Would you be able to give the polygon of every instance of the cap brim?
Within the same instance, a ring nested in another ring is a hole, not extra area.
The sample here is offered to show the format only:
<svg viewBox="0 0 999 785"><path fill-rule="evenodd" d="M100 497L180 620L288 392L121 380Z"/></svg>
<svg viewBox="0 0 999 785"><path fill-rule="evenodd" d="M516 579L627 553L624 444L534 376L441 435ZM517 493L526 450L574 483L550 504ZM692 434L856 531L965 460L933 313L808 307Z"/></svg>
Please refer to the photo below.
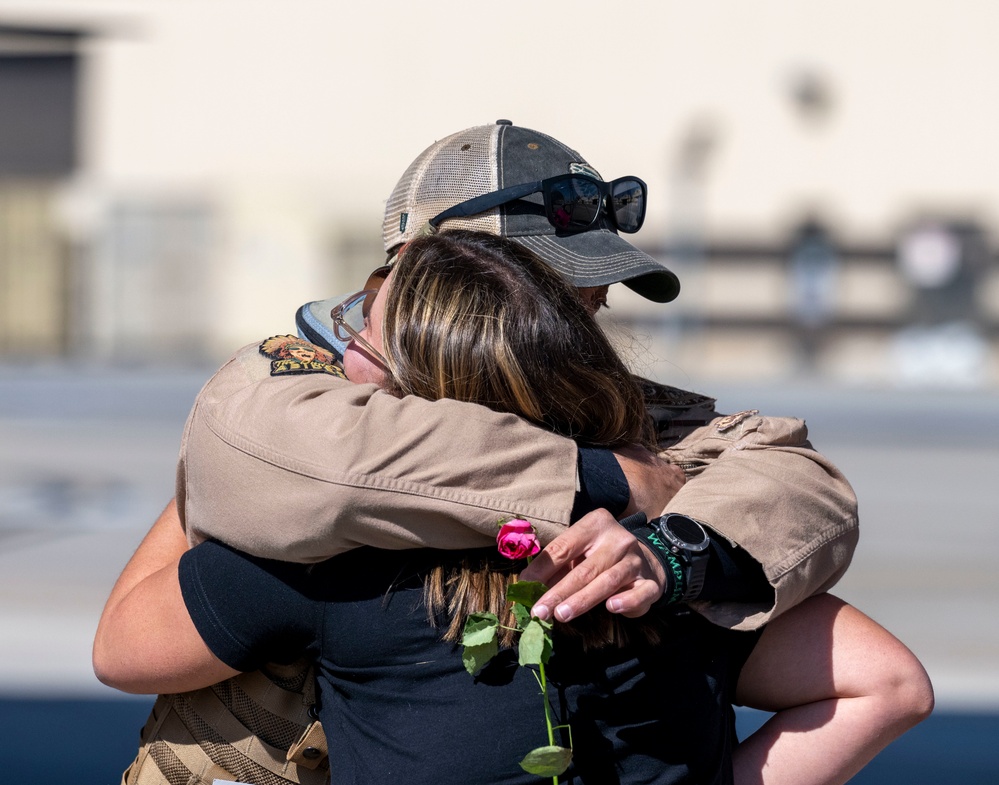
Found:
<svg viewBox="0 0 999 785"><path fill-rule="evenodd" d="M347 343L339 339L334 332L331 314L332 309L354 294L350 293L332 297L324 300L310 302L301 306L296 314L296 325L300 337L333 352L338 362L342 360Z"/></svg>
<svg viewBox="0 0 999 785"><path fill-rule="evenodd" d="M596 287L621 282L642 296L654 302L665 303L674 300L679 294L680 284L676 275L653 257L637 249L617 234L606 229L597 229L573 235L558 236L553 234L535 235L508 235L511 239L528 248L561 273L577 287Z"/></svg>

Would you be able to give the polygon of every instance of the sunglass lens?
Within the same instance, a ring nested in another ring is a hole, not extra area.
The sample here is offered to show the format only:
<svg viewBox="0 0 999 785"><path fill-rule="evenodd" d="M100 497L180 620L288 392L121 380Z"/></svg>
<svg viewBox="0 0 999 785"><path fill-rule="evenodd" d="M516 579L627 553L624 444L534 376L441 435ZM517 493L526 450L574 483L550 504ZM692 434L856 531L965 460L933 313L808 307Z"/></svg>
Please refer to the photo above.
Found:
<svg viewBox="0 0 999 785"><path fill-rule="evenodd" d="M549 200L549 220L558 229L580 231L587 229L593 224L600 210L601 196L598 184L584 178L571 177L554 184L551 189Z"/></svg>
<svg viewBox="0 0 999 785"><path fill-rule="evenodd" d="M640 182L632 179L623 179L612 182L611 202L616 224L619 230L628 233L633 233L639 230L644 220L645 206L644 188Z"/></svg>

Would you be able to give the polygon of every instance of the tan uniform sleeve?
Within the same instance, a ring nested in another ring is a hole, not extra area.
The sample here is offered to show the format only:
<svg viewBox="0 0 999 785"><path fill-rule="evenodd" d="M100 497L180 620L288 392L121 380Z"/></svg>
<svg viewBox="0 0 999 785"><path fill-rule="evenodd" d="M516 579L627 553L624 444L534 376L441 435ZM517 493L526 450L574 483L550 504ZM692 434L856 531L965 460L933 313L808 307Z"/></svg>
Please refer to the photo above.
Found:
<svg viewBox="0 0 999 785"><path fill-rule="evenodd" d="M253 345L242 349L201 390L185 427L178 471L177 494L179 509L192 543L215 538L255 555L291 561L316 562L365 544L388 549L415 547L449 548L483 547L495 542L497 520L506 515L531 519L546 543L568 526L576 488L577 453L575 443L484 407L447 400L432 402L412 397L397 399L369 385L355 385L326 373L270 376L271 364Z"/></svg>
<svg viewBox="0 0 999 785"><path fill-rule="evenodd" d="M795 418L767 417L749 412L717 419L697 429L663 452L664 457L683 467L689 479L665 510L692 516L745 550L761 564L774 592L773 606L727 603L696 603L696 609L715 623L737 629L754 629L815 593L825 591L838 581L849 565L859 537L856 496L843 475L808 443L806 423Z"/></svg>

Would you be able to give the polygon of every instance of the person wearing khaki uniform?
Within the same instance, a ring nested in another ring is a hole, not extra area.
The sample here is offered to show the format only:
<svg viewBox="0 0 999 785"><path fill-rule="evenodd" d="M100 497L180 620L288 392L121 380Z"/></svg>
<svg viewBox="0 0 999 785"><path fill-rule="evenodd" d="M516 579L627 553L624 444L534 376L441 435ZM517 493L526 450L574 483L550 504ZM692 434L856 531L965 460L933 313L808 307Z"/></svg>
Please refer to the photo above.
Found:
<svg viewBox="0 0 999 785"><path fill-rule="evenodd" d="M187 423L179 462L177 497L192 542L215 538L258 557L315 563L364 544L382 548L466 548L487 546L495 536L496 521L503 516L525 517L535 523L545 544L569 527L575 486L576 449L572 443L477 406L450 401L399 400L366 385L355 385L324 372L272 377L270 360L254 344L241 349L201 391ZM809 596L832 587L846 569L858 538L855 498L842 473L810 446L803 421L748 412L725 417L715 413L712 400L675 390L674 420L684 421L661 432L662 456L684 469L688 479L664 511L690 515L753 556L761 565L774 593L770 603L698 603L694 607L718 625L750 630Z"/></svg>
<svg viewBox="0 0 999 785"><path fill-rule="evenodd" d="M317 561L363 543L383 547L464 547L482 543L498 515L514 513L536 517L546 542L569 524L572 498L555 484L575 462L563 454L560 470L538 432L521 440L512 426L475 442L465 428L473 415L435 416L416 402L385 403L385 393L331 392L344 384L303 368L293 379L255 344L241 350L205 387L188 422L177 493L193 537L212 536L255 555L298 561ZM804 421L747 412L723 418L711 398L649 382L647 398L657 420L664 458L683 468L687 481L665 509L698 519L724 539L749 553L760 565L774 592L771 601L698 607L721 625L750 629L836 583L848 566L858 539L857 499L843 475L809 444ZM577 205L573 218L594 221L582 231L568 232L556 228L570 197L600 181L598 173L575 151L548 136L502 120L493 125L473 127L436 141L412 162L387 199L382 242L389 255L427 231L466 229L506 236L527 247L586 293L605 291L608 284L620 282L652 301L669 302L679 294L679 280L661 262L629 245L617 231L635 231L644 216L644 185L636 178L618 178L596 195L615 207L590 215ZM300 335L336 356L343 349L330 318L336 298L303 305L297 319ZM432 500L465 498L470 503L444 526L429 514ZM357 436L346 449L328 450L329 436L345 425ZM197 473L201 485L191 488L185 479L202 449L207 470ZM278 509L292 531L270 526ZM378 407L392 406L398 420L379 415ZM362 414L354 407L362 397L372 409ZM425 484L401 490L414 476ZM403 526L385 524L377 518L405 521ZM340 395L356 396L344 407ZM409 405L420 414L401 415ZM516 483L505 465L518 470ZM439 437L440 451L428 452Z"/></svg>
<svg viewBox="0 0 999 785"><path fill-rule="evenodd" d="M493 539L497 517L511 513L532 518L546 543L569 526L577 484L575 444L469 404L394 399L365 386L352 386L336 377L332 364L286 361L281 366L261 349L268 341L242 349L204 388L187 423L178 474L178 504L192 542L212 536L254 554L310 563L364 544L385 548L476 546ZM661 431L663 456L683 469L688 480L667 508L702 520L716 534L755 557L774 591L770 601L750 603L696 603L696 609L717 623L736 628L754 628L811 595L831 587L847 568L857 539L856 499L843 476L810 446L803 421L745 412L725 418L715 413L712 399L658 386L653 403L666 414ZM567 258L577 260L587 245L617 261L590 279L561 270L581 286L599 288L619 279L652 300L668 301L677 295L676 276L602 226L568 241ZM486 137L502 148L504 136L527 135L521 147L563 146L548 137L502 123L451 136L415 161L390 199L386 222L387 250L406 240L392 228L423 224L415 207L435 215L439 206L416 177L431 150L473 148ZM299 313L303 337L323 337L322 303L313 303ZM509 152L492 158L515 163L499 179L469 186L482 192L519 179L517 158ZM523 233L524 243L550 261L549 246L562 240ZM325 775L320 767L280 772L289 781ZM159 742L148 725L145 748ZM303 737L314 738L315 727L302 723ZM605 253L614 241L629 249L622 260L621 248ZM445 209L469 194L451 194ZM257 693L251 699L262 707L270 699ZM497 234L508 230L510 221L501 217ZM301 742L288 753L288 760L303 750ZM320 350L337 348L319 339Z"/></svg>

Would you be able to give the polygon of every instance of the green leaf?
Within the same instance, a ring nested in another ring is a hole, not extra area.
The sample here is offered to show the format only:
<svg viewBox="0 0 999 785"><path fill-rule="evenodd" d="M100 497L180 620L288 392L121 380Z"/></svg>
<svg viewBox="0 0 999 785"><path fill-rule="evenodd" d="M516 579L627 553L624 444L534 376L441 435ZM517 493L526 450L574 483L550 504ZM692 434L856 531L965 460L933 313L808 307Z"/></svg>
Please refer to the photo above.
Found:
<svg viewBox="0 0 999 785"><path fill-rule="evenodd" d="M512 607L512 612L516 621L518 629L523 630L531 618L529 609L520 603L514 603Z"/></svg>
<svg viewBox="0 0 999 785"><path fill-rule="evenodd" d="M477 612L471 614L467 617L463 631L462 643L465 647L482 645L496 640L499 623L497 616L489 612Z"/></svg>
<svg viewBox="0 0 999 785"><path fill-rule="evenodd" d="M521 768L527 772L537 776L552 777L560 775L569 767L572 757L572 750L557 746L545 746L533 750L526 755L520 763Z"/></svg>
<svg viewBox="0 0 999 785"><path fill-rule="evenodd" d="M462 653L462 662L467 672L474 676L483 667L498 653L498 642L494 639L486 643L474 646L465 646Z"/></svg>
<svg viewBox="0 0 999 785"><path fill-rule="evenodd" d="M508 601L519 603L530 609L539 598L547 591L547 587L543 583L532 581L517 581L509 586L506 597Z"/></svg>
<svg viewBox="0 0 999 785"><path fill-rule="evenodd" d="M488 612L476 612L468 615L463 632L462 643L464 647L462 654L462 661L466 670L473 675L488 663L498 652L498 645L497 632L499 624L496 615Z"/></svg>
<svg viewBox="0 0 999 785"><path fill-rule="evenodd" d="M550 635L540 621L532 618L525 628L518 643L518 657L520 665L538 665L547 662L551 655L552 647Z"/></svg>

